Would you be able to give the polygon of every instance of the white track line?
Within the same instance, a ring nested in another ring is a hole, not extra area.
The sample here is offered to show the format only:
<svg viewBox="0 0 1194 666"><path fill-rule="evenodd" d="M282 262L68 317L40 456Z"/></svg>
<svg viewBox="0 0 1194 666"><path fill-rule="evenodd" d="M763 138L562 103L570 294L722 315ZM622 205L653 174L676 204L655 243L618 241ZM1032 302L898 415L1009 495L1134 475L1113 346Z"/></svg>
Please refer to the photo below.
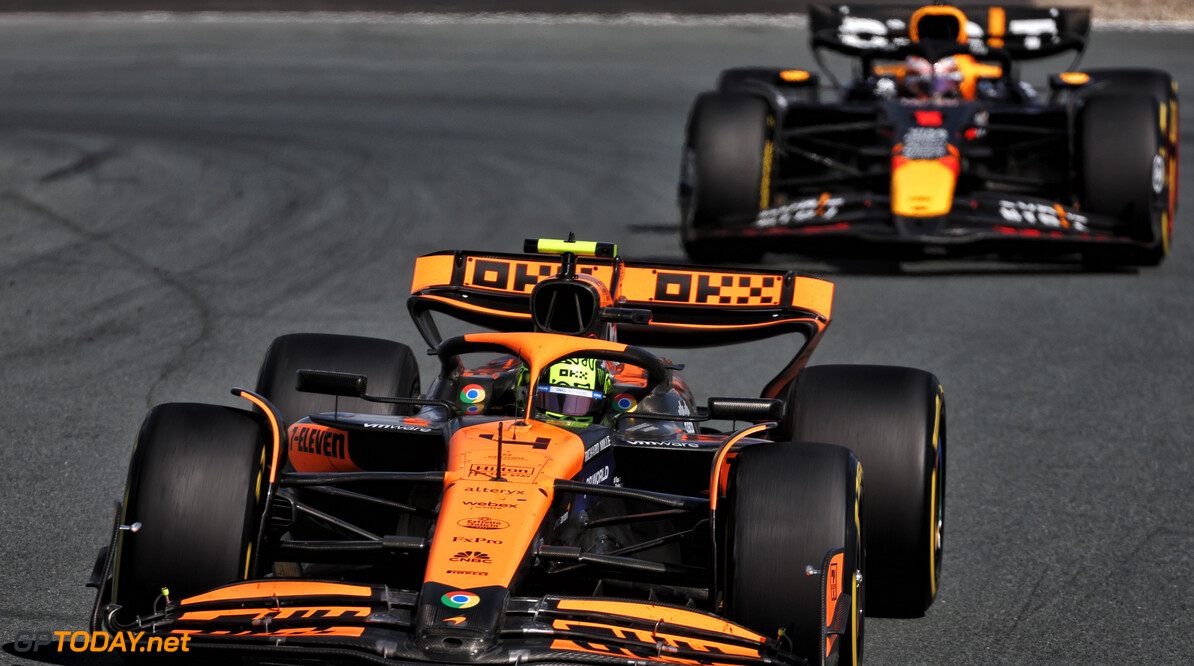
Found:
<svg viewBox="0 0 1194 666"><path fill-rule="evenodd" d="M572 14L500 12L456 13L413 12L407 13L367 12L115 12L40 12L0 14L0 22L10 22L67 19L119 22L263 23L319 23L429 25L531 25L536 26L585 25L665 27L697 27L706 26L802 28L807 26L807 17L802 14L750 14L702 15L663 13L634 13L612 14L578 13ZM1094 19L1091 26L1096 30L1163 32L1194 32L1194 21L1103 20Z"/></svg>

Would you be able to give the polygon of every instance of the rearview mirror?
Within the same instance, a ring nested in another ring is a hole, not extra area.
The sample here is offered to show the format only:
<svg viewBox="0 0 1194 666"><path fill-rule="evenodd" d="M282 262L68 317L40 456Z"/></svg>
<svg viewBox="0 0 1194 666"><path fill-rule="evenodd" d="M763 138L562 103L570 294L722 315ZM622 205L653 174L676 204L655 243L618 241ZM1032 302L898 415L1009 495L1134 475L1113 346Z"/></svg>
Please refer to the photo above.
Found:
<svg viewBox="0 0 1194 666"><path fill-rule="evenodd" d="M753 422L770 421L782 421L784 414L784 402L778 399L748 398L732 398L710 397L708 401L708 418L713 419L747 421Z"/></svg>
<svg viewBox="0 0 1194 666"><path fill-rule="evenodd" d="M362 397L366 394L367 380L366 375L319 370L301 369L296 372L296 391L350 397Z"/></svg>

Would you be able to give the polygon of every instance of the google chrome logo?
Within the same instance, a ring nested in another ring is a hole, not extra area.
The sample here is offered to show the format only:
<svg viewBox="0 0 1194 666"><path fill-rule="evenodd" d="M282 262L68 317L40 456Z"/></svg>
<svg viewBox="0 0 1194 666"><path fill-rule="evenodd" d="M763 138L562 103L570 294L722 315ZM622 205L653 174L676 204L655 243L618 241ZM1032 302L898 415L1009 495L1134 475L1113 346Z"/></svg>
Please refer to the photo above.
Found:
<svg viewBox="0 0 1194 666"><path fill-rule="evenodd" d="M613 402L615 409L620 412L625 412L634 409L637 405L637 403L631 395L623 393L614 397Z"/></svg>
<svg viewBox="0 0 1194 666"><path fill-rule="evenodd" d="M474 404L482 402L485 398L486 394L484 388L477 384L471 384L462 388L460 395L461 401L467 404Z"/></svg>
<svg viewBox="0 0 1194 666"><path fill-rule="evenodd" d="M479 596L471 592L459 591L445 593L441 598L442 603L450 608L463 609L470 608L477 605L480 601Z"/></svg>

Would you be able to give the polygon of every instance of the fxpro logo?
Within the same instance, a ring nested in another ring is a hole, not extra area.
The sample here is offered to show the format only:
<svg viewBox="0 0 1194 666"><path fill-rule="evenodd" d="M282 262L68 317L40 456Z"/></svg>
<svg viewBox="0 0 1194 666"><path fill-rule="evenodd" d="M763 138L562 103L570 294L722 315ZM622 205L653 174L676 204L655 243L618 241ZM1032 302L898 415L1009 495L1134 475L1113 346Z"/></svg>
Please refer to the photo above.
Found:
<svg viewBox="0 0 1194 666"><path fill-rule="evenodd" d="M455 542L461 542L479 544L494 544L499 545L503 543L503 541L499 539L491 539L483 537L470 537L454 536L452 540Z"/></svg>

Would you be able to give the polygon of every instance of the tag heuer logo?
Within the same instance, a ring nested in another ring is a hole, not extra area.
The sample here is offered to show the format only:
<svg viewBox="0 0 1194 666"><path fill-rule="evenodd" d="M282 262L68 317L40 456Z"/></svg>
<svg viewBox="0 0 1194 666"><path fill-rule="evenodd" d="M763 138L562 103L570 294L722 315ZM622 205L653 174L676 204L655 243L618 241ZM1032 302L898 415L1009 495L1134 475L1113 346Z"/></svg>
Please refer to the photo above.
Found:
<svg viewBox="0 0 1194 666"><path fill-rule="evenodd" d="M459 562L484 563L487 564L492 562L490 556L485 553L477 551L463 551L450 558L450 561Z"/></svg>

